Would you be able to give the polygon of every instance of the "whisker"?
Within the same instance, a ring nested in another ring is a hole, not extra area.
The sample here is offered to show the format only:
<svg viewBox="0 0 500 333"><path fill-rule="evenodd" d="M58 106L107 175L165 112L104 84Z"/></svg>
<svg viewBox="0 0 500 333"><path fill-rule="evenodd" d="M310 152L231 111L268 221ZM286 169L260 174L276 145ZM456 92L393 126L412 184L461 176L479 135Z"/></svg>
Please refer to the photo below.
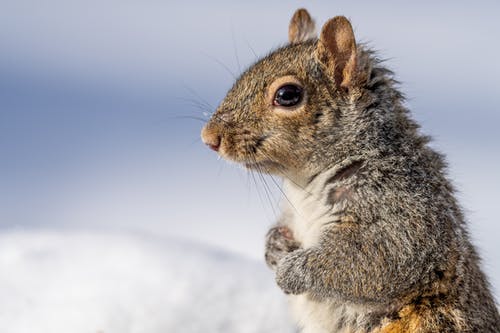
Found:
<svg viewBox="0 0 500 333"><path fill-rule="evenodd" d="M264 202L263 197L259 189L259 185L258 187L257 182L255 176L253 172L253 170L248 170L250 174L256 189L260 201L264 208L265 206Z"/></svg>
<svg viewBox="0 0 500 333"><path fill-rule="evenodd" d="M222 173L223 168L224 170L225 163L218 163L220 164L218 172L218 177L220 177ZM219 161L220 159L220 154L218 159Z"/></svg>
<svg viewBox="0 0 500 333"><path fill-rule="evenodd" d="M253 54L255 58L255 60L258 60L259 58L255 51L252 47L249 42L246 38L243 38L246 44Z"/></svg>
<svg viewBox="0 0 500 333"><path fill-rule="evenodd" d="M188 142L183 142L177 143L178 146L184 150L191 149L193 148L195 144L201 143L201 138L197 138L194 140L192 140Z"/></svg>
<svg viewBox="0 0 500 333"><path fill-rule="evenodd" d="M239 73L241 76L241 67L238 54L237 47L234 30L234 26L233 28L232 26L231 31L233 46L234 54L236 59L236 63L237 63Z"/></svg>
<svg viewBox="0 0 500 333"><path fill-rule="evenodd" d="M262 182L264 186L264 189L276 218L278 216L276 212L275 208L273 204L273 200L271 199L272 195L272 191L267 182L264 175L265 173L262 169L257 162L255 155L250 148L250 146L247 142L246 147L246 151L249 152L249 156L253 163L255 163L255 166ZM278 187L279 191L285 196L287 201L289 202L291 206L295 208L282 189L273 177L270 175L271 180L272 180L276 187ZM278 212L279 210L279 204L278 206Z"/></svg>
<svg viewBox="0 0 500 333"><path fill-rule="evenodd" d="M225 123L226 125L231 126L231 123L228 121L224 119L218 115L214 113L214 114L211 115L211 117L213 117L219 121Z"/></svg>
<svg viewBox="0 0 500 333"><path fill-rule="evenodd" d="M274 178L271 174L270 177L273 182L278 189L281 193L283 196L294 210L298 213L298 211L294 204L291 201L288 197L285 192L279 184Z"/></svg>
<svg viewBox="0 0 500 333"><path fill-rule="evenodd" d="M210 110L211 112L212 108L211 107L202 101L196 100L191 98L177 97L177 99L182 101L185 102L186 102L186 104L191 106L195 106L201 109L206 110Z"/></svg>
<svg viewBox="0 0 500 333"><path fill-rule="evenodd" d="M278 215L275 210L274 207L277 206L277 210L279 211L279 204L275 202L277 201L272 195L272 191L268 183L264 174L260 171L262 181L263 181L265 188L267 188L268 195L270 203L273 209L276 218ZM274 205L273 203L274 201Z"/></svg>
<svg viewBox="0 0 500 333"><path fill-rule="evenodd" d="M296 212L299 213L298 209L295 206L288 197L285 192L280 185L274 178L272 175L269 175L271 179L275 185L281 193L285 199ZM291 179L291 177L286 176L286 173L283 166L279 165L275 165L278 167L279 171L285 175L287 179L303 190L310 196L316 197L312 193L308 191ZM260 153L270 160L272 160L269 156L268 154L261 150Z"/></svg>
<svg viewBox="0 0 500 333"><path fill-rule="evenodd" d="M272 192L263 174L262 170L258 164L255 164L257 171L258 174L263 184L265 193L271 207L275 216L276 219L278 215L279 214L277 214L274 206L273 203L272 195L271 194ZM253 162L257 163L257 162L253 154L251 154L251 158Z"/></svg>
<svg viewBox="0 0 500 333"><path fill-rule="evenodd" d="M189 147L191 147L196 143L202 143L201 138L198 138L194 140L190 143Z"/></svg>
<svg viewBox="0 0 500 333"><path fill-rule="evenodd" d="M280 185L274 178L272 175L269 175L271 179L283 196L295 211L298 212L297 208L295 206L288 197L285 192ZM268 158L269 158L269 156L263 152L261 151L262 154ZM283 167L278 164L278 168L282 169ZM289 177L286 178L289 179Z"/></svg>
<svg viewBox="0 0 500 333"><path fill-rule="evenodd" d="M208 57L212 60L214 61L226 70L232 77L235 81L237 78L237 77L232 70L228 67L222 62L216 58L205 53L203 53L204 55Z"/></svg>
<svg viewBox="0 0 500 333"><path fill-rule="evenodd" d="M312 193L311 193L305 189L302 185L295 182L292 177L289 176L284 167L278 164L276 165L278 168L280 173L296 186L305 191L308 195L312 195ZM267 154L265 152L261 150L260 153L264 155L267 159L272 160L272 158Z"/></svg>
<svg viewBox="0 0 500 333"><path fill-rule="evenodd" d="M197 101L189 99L178 98L178 99L183 101L185 105L189 106L190 107L201 111L202 115L208 119L212 113L212 109L211 109L207 106Z"/></svg>
<svg viewBox="0 0 500 333"><path fill-rule="evenodd" d="M172 116L168 118L173 119L189 119L201 121L205 123L209 120L200 117L194 116L184 115L186 116Z"/></svg>
<svg viewBox="0 0 500 333"><path fill-rule="evenodd" d="M197 91L192 88L186 85L183 85L183 87L187 90L195 97L204 105L208 107L208 109L209 109L213 110L214 108L207 100L202 97L201 96Z"/></svg>

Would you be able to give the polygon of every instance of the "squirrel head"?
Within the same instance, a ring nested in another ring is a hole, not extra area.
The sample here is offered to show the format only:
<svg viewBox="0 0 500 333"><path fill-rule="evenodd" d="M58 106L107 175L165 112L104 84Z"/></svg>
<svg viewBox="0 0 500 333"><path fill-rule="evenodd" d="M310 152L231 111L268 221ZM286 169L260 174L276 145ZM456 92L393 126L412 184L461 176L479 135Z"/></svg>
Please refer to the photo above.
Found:
<svg viewBox="0 0 500 333"><path fill-rule="evenodd" d="M341 110L349 107L359 94L360 77L357 65L358 53L352 26L344 16L337 16L327 21L322 28L319 38L314 36L315 25L306 9L299 9L294 13L289 26L289 44L276 50L254 64L239 77L202 131L202 140L210 147L226 159L240 163L251 169L282 175L298 175L307 176L324 167L318 152L324 150L318 148L333 145L340 135L339 120Z"/></svg>

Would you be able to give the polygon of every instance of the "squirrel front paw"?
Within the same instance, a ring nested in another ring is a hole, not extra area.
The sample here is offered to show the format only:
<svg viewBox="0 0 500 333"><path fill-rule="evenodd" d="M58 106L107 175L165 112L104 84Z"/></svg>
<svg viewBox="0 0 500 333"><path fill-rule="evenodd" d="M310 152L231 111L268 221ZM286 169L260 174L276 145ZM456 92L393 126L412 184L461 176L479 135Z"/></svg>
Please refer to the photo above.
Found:
<svg viewBox="0 0 500 333"><path fill-rule="evenodd" d="M300 245L297 241L293 239L293 235L291 230L285 226L277 226L270 229L266 236L266 240L265 259L268 266L274 270L278 264L279 261L289 253L299 249Z"/></svg>
<svg viewBox="0 0 500 333"><path fill-rule="evenodd" d="M278 264L276 272L276 281L279 287L287 294L291 294L296 295L301 294L311 289L312 284L310 272L305 268L307 259L305 250L298 250L284 257Z"/></svg>

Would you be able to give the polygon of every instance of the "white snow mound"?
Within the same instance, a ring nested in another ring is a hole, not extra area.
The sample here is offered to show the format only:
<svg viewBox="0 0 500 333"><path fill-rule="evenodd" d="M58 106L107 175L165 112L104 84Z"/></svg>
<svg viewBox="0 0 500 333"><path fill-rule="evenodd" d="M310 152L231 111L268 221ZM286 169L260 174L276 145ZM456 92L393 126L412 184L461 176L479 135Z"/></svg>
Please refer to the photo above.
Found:
<svg viewBox="0 0 500 333"><path fill-rule="evenodd" d="M7 333L24 333L28 332L47 333L102 333L229 332L233 333L282 332L292 332L284 297L275 285L272 273L261 263L255 262L203 246L179 241L151 239L138 236L75 232L17 231L0 232L0 331Z"/></svg>

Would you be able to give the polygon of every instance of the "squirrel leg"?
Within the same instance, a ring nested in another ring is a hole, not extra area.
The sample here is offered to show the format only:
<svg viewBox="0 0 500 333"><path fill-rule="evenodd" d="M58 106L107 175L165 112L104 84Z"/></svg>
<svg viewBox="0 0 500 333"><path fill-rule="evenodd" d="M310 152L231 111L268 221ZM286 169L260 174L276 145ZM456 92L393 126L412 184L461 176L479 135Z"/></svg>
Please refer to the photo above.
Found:
<svg viewBox="0 0 500 333"><path fill-rule="evenodd" d="M279 287L287 294L292 294L296 295L301 294L310 290L312 286L311 271L306 266L309 251L305 249L300 249L287 255L279 261L276 271L276 281Z"/></svg>

